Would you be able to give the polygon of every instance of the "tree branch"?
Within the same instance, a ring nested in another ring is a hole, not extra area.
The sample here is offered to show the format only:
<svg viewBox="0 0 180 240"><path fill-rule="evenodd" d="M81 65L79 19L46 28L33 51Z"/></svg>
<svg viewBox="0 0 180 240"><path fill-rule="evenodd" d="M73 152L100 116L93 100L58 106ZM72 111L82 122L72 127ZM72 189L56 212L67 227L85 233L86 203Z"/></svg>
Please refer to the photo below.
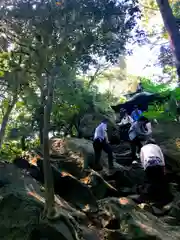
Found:
<svg viewBox="0 0 180 240"><path fill-rule="evenodd" d="M159 12L159 9L153 8L145 5L141 3L139 3L140 6L147 9L152 10L157 12L158 10Z"/></svg>

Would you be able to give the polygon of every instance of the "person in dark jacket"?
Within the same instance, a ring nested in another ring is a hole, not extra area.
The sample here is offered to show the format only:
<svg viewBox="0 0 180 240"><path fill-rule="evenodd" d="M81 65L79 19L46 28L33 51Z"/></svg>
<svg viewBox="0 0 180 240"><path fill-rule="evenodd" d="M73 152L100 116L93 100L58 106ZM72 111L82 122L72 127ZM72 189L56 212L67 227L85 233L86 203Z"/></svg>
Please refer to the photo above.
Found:
<svg viewBox="0 0 180 240"><path fill-rule="evenodd" d="M137 156L136 155L137 152L139 154L142 146L141 141L145 141L151 136L152 132L151 124L147 118L143 116L142 116L137 120L139 121L134 122L129 130L129 136L131 148L132 160L136 160Z"/></svg>

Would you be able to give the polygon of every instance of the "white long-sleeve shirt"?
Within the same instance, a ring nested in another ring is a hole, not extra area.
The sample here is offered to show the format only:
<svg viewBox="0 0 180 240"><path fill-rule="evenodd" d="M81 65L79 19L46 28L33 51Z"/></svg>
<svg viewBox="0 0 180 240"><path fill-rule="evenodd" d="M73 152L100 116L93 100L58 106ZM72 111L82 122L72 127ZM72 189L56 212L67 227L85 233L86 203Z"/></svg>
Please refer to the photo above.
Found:
<svg viewBox="0 0 180 240"><path fill-rule="evenodd" d="M128 116L123 117L120 123L116 124L120 126L123 125L130 123L131 125L133 122L133 118L132 120L131 116L128 115Z"/></svg>
<svg viewBox="0 0 180 240"><path fill-rule="evenodd" d="M141 163L145 171L146 169L146 168L150 166L154 166L158 165L161 166L165 166L164 156L161 149L158 145L154 144L147 144L142 147L140 153L140 157Z"/></svg>
<svg viewBox="0 0 180 240"><path fill-rule="evenodd" d="M94 140L97 139L99 139L103 141L107 136L107 124L103 123L102 123L98 125L95 130L94 136Z"/></svg>
<svg viewBox="0 0 180 240"><path fill-rule="evenodd" d="M137 136L150 136L152 132L152 129L151 124L149 121L146 125L147 130L146 130L143 128L141 128L141 124L137 121L138 122L134 122L131 127L129 131L129 136L130 140L132 140Z"/></svg>

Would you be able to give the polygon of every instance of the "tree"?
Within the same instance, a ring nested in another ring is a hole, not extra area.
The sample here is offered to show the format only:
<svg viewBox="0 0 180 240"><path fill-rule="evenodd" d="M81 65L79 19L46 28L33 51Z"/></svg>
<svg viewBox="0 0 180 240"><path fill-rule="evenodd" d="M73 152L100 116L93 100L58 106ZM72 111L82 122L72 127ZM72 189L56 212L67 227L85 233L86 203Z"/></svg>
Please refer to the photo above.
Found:
<svg viewBox="0 0 180 240"><path fill-rule="evenodd" d="M55 212L54 205L54 194L53 181L51 168L49 152L50 152L49 145L49 129L51 112L53 99L54 80L53 76L49 76L47 85L48 89L46 101L46 105L44 107L44 120L43 139L43 144L44 162L43 166L44 168L45 184L46 194L46 198L45 215L46 213L48 218L49 218L53 217Z"/></svg>
<svg viewBox="0 0 180 240"><path fill-rule="evenodd" d="M5 33L10 42L14 43L19 47L19 51L24 55L26 71L30 73L32 78L30 82L35 82L40 93L39 98L40 110L44 109L42 116L40 121L44 123L41 127L41 132L43 126L44 172L46 191L46 211L48 216L52 215L54 211L54 197L52 183L52 172L50 167L48 134L49 128L53 92L56 96L56 87L61 85L66 78L70 78L70 73L79 70L86 71L90 64L97 64L93 57L94 54L100 57L105 57L107 61L114 62L118 59L119 55L126 53L126 41L131 38L131 31L134 27L136 23L135 19L139 12L137 6L136 1L120 2L105 0L98 1L90 0L73 1L75 0L66 1L60 7L49 1L28 1L18 0L15 2L7 1L5 6L0 10L6 12L6 16L2 22L1 32Z"/></svg>
<svg viewBox="0 0 180 240"><path fill-rule="evenodd" d="M180 43L180 35L179 26L177 23L175 16L174 16L168 0L157 0L157 3L159 7L166 29L169 34L174 49L173 50L176 58L176 62L177 72L179 79L179 84L180 82Z"/></svg>
<svg viewBox="0 0 180 240"><path fill-rule="evenodd" d="M26 80L27 80L28 76L26 72L25 72L23 68L21 59L18 54L17 54L12 57L12 55L7 53L2 53L0 57L0 68L2 75L1 79L0 80L0 85L1 97L3 98L2 103L4 104L5 102L5 108L3 112L3 117L0 132L0 148L1 148L3 141L7 124L11 113L15 105L18 100L19 94L26 88L27 84Z"/></svg>
<svg viewBox="0 0 180 240"><path fill-rule="evenodd" d="M143 25L147 31L146 35L148 38L148 43L151 49L158 49L159 46L160 54L156 65L160 65L163 69L163 73L165 73L163 80L167 77L169 82L170 81L176 80L174 72L174 67L176 67L178 73L179 69L178 64L179 59L177 56L179 51L177 47L172 38L172 34L170 33L169 26L171 25L171 33L173 31L173 37L178 34L180 27L180 23L179 19L180 17L180 13L179 9L180 4L178 0L160 1L156 0L143 0L140 4L143 15ZM164 27L161 22L157 25L157 21L153 21L156 19L158 20L159 10L164 22ZM168 26L166 25L168 20ZM175 58L176 61L174 61L174 56ZM176 39L176 44L178 41ZM177 39L180 37L176 37Z"/></svg>

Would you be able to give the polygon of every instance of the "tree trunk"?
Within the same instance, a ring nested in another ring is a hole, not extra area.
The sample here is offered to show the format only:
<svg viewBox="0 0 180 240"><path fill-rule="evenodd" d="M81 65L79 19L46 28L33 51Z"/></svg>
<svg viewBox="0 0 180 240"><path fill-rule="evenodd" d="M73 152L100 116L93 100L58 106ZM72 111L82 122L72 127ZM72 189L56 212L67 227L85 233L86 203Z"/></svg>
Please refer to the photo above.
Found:
<svg viewBox="0 0 180 240"><path fill-rule="evenodd" d="M54 83L54 79L49 77L47 87L48 85L48 92L45 106L44 111L44 121L43 140L43 147L44 159L43 163L44 173L45 189L46 197L45 212L47 217L49 218L53 216L55 212L54 207L54 188L52 170L50 161L49 148L49 138L48 133L49 135L50 122L50 118L52 106L53 97Z"/></svg>
<svg viewBox="0 0 180 240"><path fill-rule="evenodd" d="M40 144L43 145L43 137L44 121L44 108L46 101L45 95L46 97L47 93L46 95L46 90L43 86L41 89L40 87L41 93L41 95L40 99L41 97L40 103L41 101L39 109L39 124L38 122L39 128L39 132Z"/></svg>
<svg viewBox="0 0 180 240"><path fill-rule="evenodd" d="M38 128L39 126L39 132L40 144L42 147L43 143L43 135L44 121L44 106L40 106L39 109L39 115L40 113L39 117L39 121L38 126L39 124Z"/></svg>
<svg viewBox="0 0 180 240"><path fill-rule="evenodd" d="M3 118L0 131L0 150L4 139L4 138L6 127L8 123L9 117L13 108L15 105L17 101L17 95L16 93L13 97L12 102L9 104L5 114L3 117Z"/></svg>
<svg viewBox="0 0 180 240"><path fill-rule="evenodd" d="M174 54L176 59L177 75L178 73L179 82L180 84L180 34L179 27L177 23L176 19L173 14L172 10L169 4L168 0L156 0L160 10L163 20L165 27L167 31L168 32L172 42L174 50Z"/></svg>
<svg viewBox="0 0 180 240"><path fill-rule="evenodd" d="M22 136L21 139L21 148L24 152L26 149L26 144L25 140L26 140L25 136Z"/></svg>

